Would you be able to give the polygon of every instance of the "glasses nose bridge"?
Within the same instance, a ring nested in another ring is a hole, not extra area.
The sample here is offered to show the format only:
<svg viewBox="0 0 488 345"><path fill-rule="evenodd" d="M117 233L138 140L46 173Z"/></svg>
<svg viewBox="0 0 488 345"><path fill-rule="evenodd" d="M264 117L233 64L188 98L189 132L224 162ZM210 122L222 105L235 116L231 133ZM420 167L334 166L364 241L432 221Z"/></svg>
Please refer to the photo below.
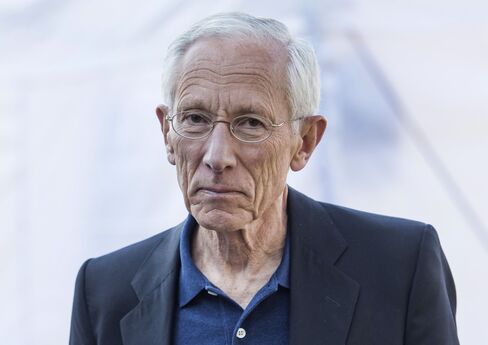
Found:
<svg viewBox="0 0 488 345"><path fill-rule="evenodd" d="M216 126L216 124L221 123L226 124L229 129L229 131L233 137L239 140L239 138L237 138L233 130L232 123L233 122L222 120L214 120L216 121L212 121L211 129L208 135L211 136Z"/></svg>
<svg viewBox="0 0 488 345"><path fill-rule="evenodd" d="M228 125L229 127L230 128L231 128L232 122L223 120L214 120L216 121L212 121L212 129L214 128L217 123L224 123Z"/></svg>

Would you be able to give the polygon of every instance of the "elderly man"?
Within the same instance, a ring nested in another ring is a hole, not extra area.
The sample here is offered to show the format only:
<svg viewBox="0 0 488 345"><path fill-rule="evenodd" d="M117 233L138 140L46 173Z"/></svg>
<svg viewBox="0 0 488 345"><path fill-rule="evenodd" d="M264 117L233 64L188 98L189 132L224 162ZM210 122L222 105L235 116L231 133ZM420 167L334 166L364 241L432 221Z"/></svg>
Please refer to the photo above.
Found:
<svg viewBox="0 0 488 345"><path fill-rule="evenodd" d="M177 168L178 181L190 216L183 223L146 240L85 263L77 277L70 344L178 345L189 344L258 344L441 345L458 344L455 320L455 293L454 284L435 231L429 224L370 214L315 201L286 186L288 169L299 171L305 166L327 127L325 118L315 114L319 96L318 68L313 51L307 44L292 38L284 25L274 20L232 13L212 16L198 23L171 45L165 64L164 83L166 103L155 110L161 124L168 161Z"/></svg>

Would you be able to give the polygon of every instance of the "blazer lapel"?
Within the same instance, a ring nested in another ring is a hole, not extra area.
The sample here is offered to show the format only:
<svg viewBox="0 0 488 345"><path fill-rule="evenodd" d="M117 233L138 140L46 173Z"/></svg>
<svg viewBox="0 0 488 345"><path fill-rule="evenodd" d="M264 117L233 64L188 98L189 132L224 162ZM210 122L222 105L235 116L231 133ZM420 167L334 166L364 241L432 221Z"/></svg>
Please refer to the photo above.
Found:
<svg viewBox="0 0 488 345"><path fill-rule="evenodd" d="M345 345L359 292L359 284L339 270L334 264L347 248L347 244L322 205L289 187L288 204L288 222L291 235L291 260L290 345L307 344Z"/></svg>
<svg viewBox="0 0 488 345"><path fill-rule="evenodd" d="M122 337L124 345L170 345L171 339L173 312L177 294L177 290L179 267L179 241L180 233L184 223L168 230L166 235L137 272L132 281L132 286L140 301L138 305L127 314L120 322Z"/></svg>

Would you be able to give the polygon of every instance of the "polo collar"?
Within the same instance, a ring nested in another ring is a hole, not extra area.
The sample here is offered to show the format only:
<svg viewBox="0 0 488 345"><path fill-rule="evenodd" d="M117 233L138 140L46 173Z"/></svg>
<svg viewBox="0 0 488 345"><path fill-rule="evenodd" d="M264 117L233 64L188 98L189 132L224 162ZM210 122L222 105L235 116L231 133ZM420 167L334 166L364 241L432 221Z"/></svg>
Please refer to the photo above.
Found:
<svg viewBox="0 0 488 345"><path fill-rule="evenodd" d="M185 306L203 290L209 285L209 282L199 269L195 265L191 256L191 238L197 226L195 219L189 214L184 224L180 239L180 255L181 267L179 281L179 306L180 308Z"/></svg>

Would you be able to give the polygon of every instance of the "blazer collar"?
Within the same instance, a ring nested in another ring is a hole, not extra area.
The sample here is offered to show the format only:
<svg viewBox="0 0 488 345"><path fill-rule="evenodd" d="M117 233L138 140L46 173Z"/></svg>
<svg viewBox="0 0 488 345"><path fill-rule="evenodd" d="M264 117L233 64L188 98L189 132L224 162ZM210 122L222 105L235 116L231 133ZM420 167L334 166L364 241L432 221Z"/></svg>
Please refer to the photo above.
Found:
<svg viewBox="0 0 488 345"><path fill-rule="evenodd" d="M312 345L317 344L342 345L346 343L349 330L359 292L359 284L338 269L335 264L347 249L347 243L335 225L324 205L311 199L289 187L288 192L288 228L291 233L291 275L290 326L290 345L297 345L305 343Z"/></svg>
<svg viewBox="0 0 488 345"><path fill-rule="evenodd" d="M173 326L173 310L177 295L177 288L179 265L179 245L180 233L184 225L182 223L162 234L162 239L137 272L131 283L134 290L140 301L138 305L127 314L120 322L122 337L124 345L171 345L171 333Z"/></svg>

